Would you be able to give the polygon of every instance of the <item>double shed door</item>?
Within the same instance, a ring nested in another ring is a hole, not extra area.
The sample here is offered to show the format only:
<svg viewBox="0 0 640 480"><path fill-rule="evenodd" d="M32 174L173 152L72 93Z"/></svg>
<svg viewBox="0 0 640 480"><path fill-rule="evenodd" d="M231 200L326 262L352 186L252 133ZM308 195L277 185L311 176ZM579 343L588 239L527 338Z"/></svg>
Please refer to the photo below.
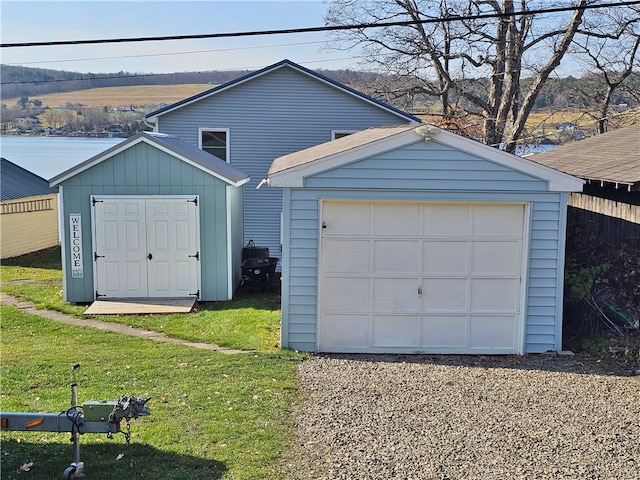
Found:
<svg viewBox="0 0 640 480"><path fill-rule="evenodd" d="M197 196L146 197L138 196L126 197L114 196L92 197L93 210L95 275L96 283L96 298L136 298L153 297L174 298L198 296L199 288L199 216Z"/></svg>
<svg viewBox="0 0 640 480"><path fill-rule="evenodd" d="M525 209L525 204L347 201L323 201L322 220L319 307L318 350L340 352L517 353L521 350L522 314L521 310Z"/></svg>

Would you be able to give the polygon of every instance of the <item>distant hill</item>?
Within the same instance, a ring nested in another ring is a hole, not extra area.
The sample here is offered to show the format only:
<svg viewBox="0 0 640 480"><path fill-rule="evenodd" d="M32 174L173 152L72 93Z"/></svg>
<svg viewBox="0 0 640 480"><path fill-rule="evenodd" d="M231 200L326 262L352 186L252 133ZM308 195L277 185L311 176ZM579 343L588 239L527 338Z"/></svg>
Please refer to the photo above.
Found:
<svg viewBox="0 0 640 480"><path fill-rule="evenodd" d="M229 71L189 72L166 74L141 74L125 72L105 73L83 73L17 66L9 66L1 65L0 70L0 82L2 86L0 94L2 99L19 98L23 96L32 97L47 94L91 89L95 88L148 85L208 84L218 84L223 83L248 73L248 71Z"/></svg>

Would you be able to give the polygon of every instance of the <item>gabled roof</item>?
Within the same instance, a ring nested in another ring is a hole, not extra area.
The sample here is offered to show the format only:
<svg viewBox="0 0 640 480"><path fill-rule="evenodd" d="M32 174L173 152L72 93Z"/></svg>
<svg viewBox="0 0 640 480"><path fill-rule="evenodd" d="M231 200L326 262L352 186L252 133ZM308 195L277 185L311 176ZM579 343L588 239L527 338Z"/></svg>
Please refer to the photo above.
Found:
<svg viewBox="0 0 640 480"><path fill-rule="evenodd" d="M626 185L630 188L636 187L640 189L640 123L591 137L556 148L550 151L530 156L531 160L581 178L588 180Z"/></svg>
<svg viewBox="0 0 640 480"><path fill-rule="evenodd" d="M0 158L0 196L2 201L49 194L58 193L58 188L49 187L49 182L45 179L23 168L4 158Z"/></svg>
<svg viewBox="0 0 640 480"><path fill-rule="evenodd" d="M142 132L63 172L49 180L51 185L57 185L66 180L139 143L143 142L155 147L211 175L220 179L233 186L239 186L249 181L250 177L239 169L199 148L190 145L175 136L171 135Z"/></svg>
<svg viewBox="0 0 640 480"><path fill-rule="evenodd" d="M304 178L379 154L423 141L424 134L419 131L424 128L431 131L432 142L436 142L524 173L548 182L550 191L581 191L584 182L570 175L502 151L470 139L430 126L401 125L397 126L372 128L275 159L268 172L268 181L270 186L290 187L301 187L304 183Z"/></svg>
<svg viewBox="0 0 640 480"><path fill-rule="evenodd" d="M282 68L291 68L322 82L397 115L405 120L420 123L420 119L401 110L384 103L323 75L306 68L287 59L285 59L277 63L238 78L170 105L152 112L146 115L145 119L152 123L156 123L157 117L200 100L219 93L233 87L250 81L261 76Z"/></svg>

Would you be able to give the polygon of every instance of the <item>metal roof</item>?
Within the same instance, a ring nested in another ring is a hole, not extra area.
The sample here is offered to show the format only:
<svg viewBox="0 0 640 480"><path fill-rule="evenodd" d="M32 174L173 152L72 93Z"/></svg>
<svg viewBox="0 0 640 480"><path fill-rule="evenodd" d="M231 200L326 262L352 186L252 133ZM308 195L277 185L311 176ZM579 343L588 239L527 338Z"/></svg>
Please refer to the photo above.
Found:
<svg viewBox="0 0 640 480"><path fill-rule="evenodd" d="M3 201L48 194L57 193L58 187L50 187L49 182L45 179L23 168L4 158L0 158L0 199Z"/></svg>
<svg viewBox="0 0 640 480"><path fill-rule="evenodd" d="M250 177L239 169L199 148L190 145L173 135L160 134L147 132L141 132L93 157L50 179L50 185L56 185L73 176L127 149L140 142L144 142L160 149L234 186L239 186L249 181Z"/></svg>
<svg viewBox="0 0 640 480"><path fill-rule="evenodd" d="M622 128L574 142L554 149L550 151L527 157L531 160L586 180L614 183L640 188L640 123L631 126Z"/></svg>
<svg viewBox="0 0 640 480"><path fill-rule="evenodd" d="M395 114L413 122L420 123L420 119L408 113L387 104L354 89L312 70L306 68L287 59L285 59L279 62L220 85L147 114L144 118L151 122L155 122L156 117L209 96L216 94L227 89L283 67L287 67L292 68L323 82L342 90L365 101L376 105Z"/></svg>

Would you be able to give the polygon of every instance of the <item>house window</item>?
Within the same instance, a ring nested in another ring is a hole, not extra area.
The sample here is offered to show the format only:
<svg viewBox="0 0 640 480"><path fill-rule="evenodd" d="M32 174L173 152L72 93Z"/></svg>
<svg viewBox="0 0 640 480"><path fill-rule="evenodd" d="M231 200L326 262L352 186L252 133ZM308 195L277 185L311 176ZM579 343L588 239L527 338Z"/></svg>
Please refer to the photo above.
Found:
<svg viewBox="0 0 640 480"><path fill-rule="evenodd" d="M202 128L199 130L200 134L199 138L200 144L200 148L209 153L225 161L229 162L229 135L228 129L206 129Z"/></svg>
<svg viewBox="0 0 640 480"><path fill-rule="evenodd" d="M357 130L332 130L331 135L332 133L332 140L335 140L352 134L357 132Z"/></svg>

